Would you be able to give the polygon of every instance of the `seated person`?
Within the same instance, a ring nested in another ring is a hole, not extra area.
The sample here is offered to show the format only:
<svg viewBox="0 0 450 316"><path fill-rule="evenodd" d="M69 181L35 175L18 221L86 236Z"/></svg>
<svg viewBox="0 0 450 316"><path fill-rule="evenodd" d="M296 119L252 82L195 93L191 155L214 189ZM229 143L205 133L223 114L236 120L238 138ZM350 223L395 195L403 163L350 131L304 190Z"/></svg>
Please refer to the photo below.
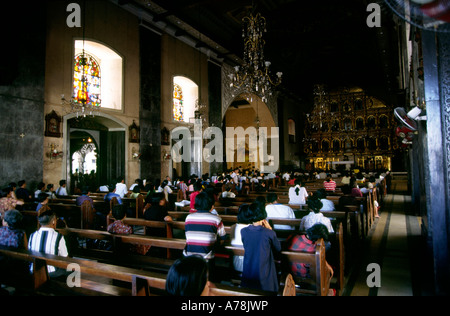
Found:
<svg viewBox="0 0 450 316"><path fill-rule="evenodd" d="M321 201L323 205L320 211L325 212L335 211L335 207L333 201L327 199L327 194L325 190L326 189L320 189L316 191L315 196Z"/></svg>
<svg viewBox="0 0 450 316"><path fill-rule="evenodd" d="M336 188L336 183L332 178L330 174L328 174L327 177L326 181L323 182L324 188L326 191L330 192L334 192Z"/></svg>
<svg viewBox="0 0 450 316"><path fill-rule="evenodd" d="M82 191L82 195L76 198L76 202L74 203L78 206L81 206L85 201L89 201L91 205L92 208L94 208L93 199L89 196L90 192L90 190L88 186L84 187Z"/></svg>
<svg viewBox="0 0 450 316"><path fill-rule="evenodd" d="M110 202L114 197L117 198L118 203L121 204L122 204L122 202L121 197L117 194L115 193L115 189L114 185L110 185L112 186L109 186L109 193L105 195L104 200L105 202L110 203Z"/></svg>
<svg viewBox="0 0 450 316"><path fill-rule="evenodd" d="M53 211L49 210L42 213L38 218L39 222L41 226L39 230L31 234L28 245L28 249L31 251L42 252L47 254L56 255L64 257L68 257L68 251L64 237L64 236L55 230L57 221L57 218ZM55 278L65 276L68 272L64 269L60 269L49 265L48 268L49 277Z"/></svg>
<svg viewBox="0 0 450 316"><path fill-rule="evenodd" d="M159 221L171 221L172 219L168 214L167 205L167 201L166 201L164 193L158 192L149 197L146 198L146 204L144 208L144 217L146 220Z"/></svg>
<svg viewBox="0 0 450 316"><path fill-rule="evenodd" d="M274 218L291 219L295 219L295 215L293 210L289 206L278 203L278 197L276 193L269 193L267 196L267 200L268 204L266 205L265 209L267 213L267 219ZM292 230L296 228L288 225L283 225L275 224L273 229L288 230Z"/></svg>
<svg viewBox="0 0 450 316"><path fill-rule="evenodd" d="M45 183L41 182L39 182L37 186L37 190L34 193L34 198L37 199L38 199L38 195L41 193L45 192Z"/></svg>
<svg viewBox="0 0 450 316"><path fill-rule="evenodd" d="M233 185L231 183L227 183L229 184L226 184L223 192L222 193L221 197L224 198L235 198L236 196L236 194L232 192L233 188Z"/></svg>
<svg viewBox="0 0 450 316"><path fill-rule="evenodd" d="M324 216L320 211L323 205L320 199L313 195L313 196L308 199L307 204L311 212L307 215L302 218L300 225L300 230L306 230L318 223L324 224L328 229L330 233L334 232L330 219Z"/></svg>
<svg viewBox="0 0 450 316"><path fill-rule="evenodd" d="M107 227L107 231L112 234L127 235L134 233L132 227L123 223L123 219L126 217L126 213L124 209L123 205L119 204L115 205L112 209L112 215L114 218L116 220Z"/></svg>
<svg viewBox="0 0 450 316"><path fill-rule="evenodd" d="M18 183L18 187L15 193L18 200L21 200L25 202L29 202L33 200L32 194L30 193L26 187L27 187L27 184L25 180L20 180Z"/></svg>
<svg viewBox="0 0 450 316"><path fill-rule="evenodd" d="M43 206L47 206L49 202L49 195L47 193L43 192L41 193L39 193L37 199L38 204L36 210L38 213L40 210Z"/></svg>
<svg viewBox="0 0 450 316"><path fill-rule="evenodd" d="M166 279L166 291L169 296L209 296L209 289L212 285L208 280L208 264L202 257L193 255L191 256L183 257L179 259L171 266Z"/></svg>
<svg viewBox="0 0 450 316"><path fill-rule="evenodd" d="M3 189L2 190L2 194L0 200L0 216L4 217L3 216L6 211L13 209L15 209L17 205L22 205L25 203L21 200L18 200L12 197L12 188L8 187Z"/></svg>
<svg viewBox="0 0 450 316"><path fill-rule="evenodd" d="M209 260L214 258L214 247L217 241L218 236L222 242L227 237L224 225L220 217L211 213L213 209L214 203L209 195L205 192L200 192L195 199L195 212L188 215L185 220L185 226L186 246L183 253L186 256L197 254L200 255Z"/></svg>
<svg viewBox="0 0 450 316"><path fill-rule="evenodd" d="M3 226L0 229L0 246L4 246L19 249L27 249L27 245L25 233L20 227L23 217L19 211L15 210L6 211L2 221Z"/></svg>
<svg viewBox="0 0 450 316"><path fill-rule="evenodd" d="M304 235L298 235L291 237L287 240L288 245L288 250L291 251L311 253L315 253L316 243L321 238L325 243L327 251L331 246L328 242L329 232L326 226L322 224L316 224L308 229ZM306 264L301 262L292 261L294 262L290 262L291 267L291 271L294 277L297 277L305 279L307 278L311 278L310 269L310 264ZM331 266L327 262L326 264L327 276L330 280L333 275L333 270Z"/></svg>
<svg viewBox="0 0 450 316"><path fill-rule="evenodd" d="M302 182L299 180L295 180L294 184L296 186L289 188L289 204L296 205L302 205L306 204L306 201L308 197L308 194L306 188L302 186Z"/></svg>

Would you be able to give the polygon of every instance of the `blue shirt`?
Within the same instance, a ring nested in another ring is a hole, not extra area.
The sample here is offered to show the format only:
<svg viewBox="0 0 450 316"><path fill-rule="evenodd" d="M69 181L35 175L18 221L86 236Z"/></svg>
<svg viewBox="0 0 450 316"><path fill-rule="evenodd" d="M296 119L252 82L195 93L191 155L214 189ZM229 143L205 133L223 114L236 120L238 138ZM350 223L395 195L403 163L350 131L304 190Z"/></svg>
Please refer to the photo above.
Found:
<svg viewBox="0 0 450 316"><path fill-rule="evenodd" d="M106 193L104 200L109 203L112 199L114 197L116 197L119 204L122 204L122 201L119 195L111 192L107 194Z"/></svg>

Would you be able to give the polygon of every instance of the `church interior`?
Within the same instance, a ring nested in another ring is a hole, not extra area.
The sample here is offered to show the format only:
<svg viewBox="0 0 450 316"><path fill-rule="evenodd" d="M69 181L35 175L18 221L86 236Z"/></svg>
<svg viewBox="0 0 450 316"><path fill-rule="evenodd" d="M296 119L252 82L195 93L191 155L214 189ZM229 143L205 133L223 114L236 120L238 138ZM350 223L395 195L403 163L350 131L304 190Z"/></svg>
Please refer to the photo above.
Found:
<svg viewBox="0 0 450 316"><path fill-rule="evenodd" d="M353 232L344 238L347 259L337 295L449 295L450 289L450 0L345 0L341 1L257 0L47 0L22 3L11 1L1 15L3 45L0 69L0 190L25 179L29 191L34 192L40 182L58 187L61 180L66 180L68 193L75 198L88 185L97 195L101 186L115 186L121 177L129 188L139 178L158 185L165 179L189 181L195 175L208 181L239 170L243 176L262 176L272 190L287 197L289 187L282 174L301 175L308 191L315 191L324 181L322 174L333 175L340 191L341 177L347 173L364 173L366 177L383 175L379 192L380 216L368 219L372 206L363 205L355 218L345 212L344 230ZM388 256L391 252L397 253L398 260L383 260L381 288L366 286L366 264L376 255ZM386 289L408 267L410 274L399 281L408 291ZM354 248L354 221L360 221L363 237ZM394 245L390 238L396 232L403 232L402 242ZM144 286L133 278L133 294L140 293ZM248 185L247 196L253 196L253 185ZM49 208L63 209L52 201ZM170 199L172 212L179 210ZM236 197L245 201L243 190ZM216 293L226 293L219 286ZM378 252L372 247L385 247Z"/></svg>

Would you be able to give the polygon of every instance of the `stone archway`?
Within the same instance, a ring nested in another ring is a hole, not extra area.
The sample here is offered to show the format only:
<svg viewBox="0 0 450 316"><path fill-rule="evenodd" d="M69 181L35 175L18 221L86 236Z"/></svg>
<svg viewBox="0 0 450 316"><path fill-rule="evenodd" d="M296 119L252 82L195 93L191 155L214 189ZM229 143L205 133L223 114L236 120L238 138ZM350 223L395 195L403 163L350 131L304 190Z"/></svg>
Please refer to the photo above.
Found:
<svg viewBox="0 0 450 316"><path fill-rule="evenodd" d="M72 163L72 158L75 151L82 145L83 137L90 137L96 148L96 167L95 180L90 179L89 186L95 186L95 190L101 185L107 185L115 183L118 177L127 177L128 155L127 156L128 140L128 129L127 125L118 119L110 115L103 113L99 113L93 117L89 116L78 120L75 114L69 114L64 117L64 140L65 166L63 166L63 178L66 179L70 190L74 190L75 178ZM77 177L78 184L81 183Z"/></svg>
<svg viewBox="0 0 450 316"><path fill-rule="evenodd" d="M267 140L267 144L269 159L279 159L279 155L272 157L275 153L272 152L272 142L276 139L277 153L279 149L278 133L272 135L273 129L277 129L277 125L269 108L258 96L245 93L239 95L232 100L225 113L223 119L223 130L225 138L224 144L225 146L225 169L231 169L238 168L262 171L269 166L261 158L259 148L259 140L263 137ZM233 135L231 140L227 134L227 128L232 128L236 131L242 127L246 137L240 140ZM256 139L251 135L253 131L256 131Z"/></svg>

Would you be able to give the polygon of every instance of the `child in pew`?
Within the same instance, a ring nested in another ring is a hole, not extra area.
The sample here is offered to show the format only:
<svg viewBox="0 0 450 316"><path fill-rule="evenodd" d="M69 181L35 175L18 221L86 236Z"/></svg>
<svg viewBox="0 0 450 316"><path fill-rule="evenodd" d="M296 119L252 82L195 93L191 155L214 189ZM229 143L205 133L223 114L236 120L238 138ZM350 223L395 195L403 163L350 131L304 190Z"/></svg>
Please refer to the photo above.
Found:
<svg viewBox="0 0 450 316"><path fill-rule="evenodd" d="M49 199L49 195L47 193L43 192L42 192L38 194L37 200L38 204L36 210L38 213L42 207L48 205Z"/></svg>
<svg viewBox="0 0 450 316"><path fill-rule="evenodd" d="M244 210L243 214L252 225L241 230L242 241L244 246L245 251L241 286L257 289L274 293L278 293L279 284L277 276L277 272L275 262L275 258L281 251L281 245L275 233L266 219L267 215L266 211L260 207L260 203L252 203L248 208Z"/></svg>
<svg viewBox="0 0 450 316"><path fill-rule="evenodd" d="M195 255L179 258L171 267L166 278L166 291L169 296L209 296L209 289L214 286L213 284L208 281L208 264L201 256Z"/></svg>
<svg viewBox="0 0 450 316"><path fill-rule="evenodd" d="M300 235L290 236L287 241L289 251L303 252L310 253L314 253L317 241L322 238L325 243L326 249L327 250L331 249L331 245L328 241L329 237L329 233L328 229L325 225L321 224L316 224L308 229L304 235ZM298 278L307 279L311 278L310 269L310 265L300 262L290 262L290 266L293 276ZM326 262L327 276L330 280L332 277L334 272L332 267ZM334 296L336 291L332 290L329 295Z"/></svg>
<svg viewBox="0 0 450 316"><path fill-rule="evenodd" d="M125 208L122 204L118 204L113 206L112 213L113 218L114 216L115 221L107 227L107 231L112 234L124 235L128 235L133 234L133 228L127 224L123 223L123 220L126 216ZM147 253L151 246L139 245L133 245L129 247L132 253L133 252L144 255ZM105 248L109 248L110 245L106 245Z"/></svg>
<svg viewBox="0 0 450 316"><path fill-rule="evenodd" d="M124 208L122 204L118 204L112 207L112 214L115 220L114 222L107 227L107 231L112 234L127 235L134 233L132 227L128 225L123 223L123 219L127 216L126 215Z"/></svg>

